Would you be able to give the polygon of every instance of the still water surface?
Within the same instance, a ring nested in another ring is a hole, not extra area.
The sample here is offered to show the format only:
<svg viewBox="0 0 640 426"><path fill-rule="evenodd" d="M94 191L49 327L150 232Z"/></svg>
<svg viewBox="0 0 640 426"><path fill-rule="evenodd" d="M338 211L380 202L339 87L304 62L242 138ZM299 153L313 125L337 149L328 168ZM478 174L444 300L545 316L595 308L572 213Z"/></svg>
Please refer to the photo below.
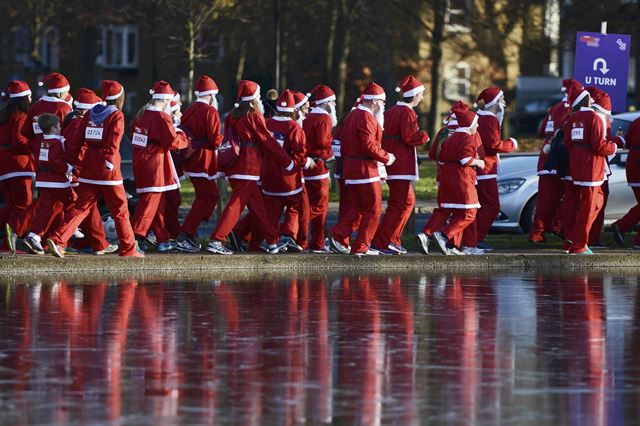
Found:
<svg viewBox="0 0 640 426"><path fill-rule="evenodd" d="M44 424L329 424L502 424L525 425L554 424L598 425L640 422L640 322L638 277L592 274L553 276L521 274L508 276L410 275L305 276L234 281L154 282L139 280L101 281L81 284L64 280L25 284L0 284L0 423L13 425Z"/></svg>

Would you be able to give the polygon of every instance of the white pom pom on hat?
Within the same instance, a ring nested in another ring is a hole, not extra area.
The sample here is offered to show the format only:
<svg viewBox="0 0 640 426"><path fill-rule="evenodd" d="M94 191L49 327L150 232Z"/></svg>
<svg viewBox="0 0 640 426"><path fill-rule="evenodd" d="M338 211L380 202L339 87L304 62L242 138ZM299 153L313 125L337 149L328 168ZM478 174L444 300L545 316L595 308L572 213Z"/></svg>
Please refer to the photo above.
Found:
<svg viewBox="0 0 640 426"><path fill-rule="evenodd" d="M395 90L395 92L399 93L401 90L401 88L400 87L396 87Z"/></svg>

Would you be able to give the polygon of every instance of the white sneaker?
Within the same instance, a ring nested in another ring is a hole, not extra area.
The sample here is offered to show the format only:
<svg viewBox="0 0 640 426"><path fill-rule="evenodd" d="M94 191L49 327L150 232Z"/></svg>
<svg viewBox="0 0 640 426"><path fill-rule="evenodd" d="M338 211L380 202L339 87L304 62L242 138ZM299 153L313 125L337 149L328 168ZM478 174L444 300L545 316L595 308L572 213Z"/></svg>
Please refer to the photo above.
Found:
<svg viewBox="0 0 640 426"><path fill-rule="evenodd" d="M416 235L416 241L418 242L418 246L421 251L428 256L429 252L429 237L424 233L422 232Z"/></svg>
<svg viewBox="0 0 640 426"><path fill-rule="evenodd" d="M448 248L446 253L444 254L449 255L465 255L465 253L461 251L454 247L450 248Z"/></svg>
<svg viewBox="0 0 640 426"><path fill-rule="evenodd" d="M73 237L77 239L83 239L84 237L85 236L80 228L76 228L76 229L73 234Z"/></svg>
<svg viewBox="0 0 640 426"><path fill-rule="evenodd" d="M217 254L225 255L229 255L233 254L233 252L225 247L223 243L219 241L215 240L212 241L211 240L205 249L205 250L212 253Z"/></svg>
<svg viewBox="0 0 640 426"><path fill-rule="evenodd" d="M432 236L436 241L441 252L446 255L447 253L447 240L441 232L437 231L435 232L434 232Z"/></svg>
<svg viewBox="0 0 640 426"><path fill-rule="evenodd" d="M118 244L109 244L109 245L102 250L101 250L94 252L94 256L95 255L99 256L109 254L116 252L119 248Z"/></svg>
<svg viewBox="0 0 640 426"><path fill-rule="evenodd" d="M322 248L318 249L310 249L309 252L317 254L327 254L335 252L329 247L329 246L325 244Z"/></svg>
<svg viewBox="0 0 640 426"><path fill-rule="evenodd" d="M380 255L380 252L377 250L373 248L369 248L366 252L362 253L355 253L356 256L363 256Z"/></svg>
<svg viewBox="0 0 640 426"><path fill-rule="evenodd" d="M481 255L485 253L485 251L477 247L467 247L463 246L463 251L462 249L463 254L468 255Z"/></svg>
<svg viewBox="0 0 640 426"><path fill-rule="evenodd" d="M329 245L332 251L333 251L340 254L349 254L350 252L350 248L349 246L345 246L337 241L331 236L329 238Z"/></svg>

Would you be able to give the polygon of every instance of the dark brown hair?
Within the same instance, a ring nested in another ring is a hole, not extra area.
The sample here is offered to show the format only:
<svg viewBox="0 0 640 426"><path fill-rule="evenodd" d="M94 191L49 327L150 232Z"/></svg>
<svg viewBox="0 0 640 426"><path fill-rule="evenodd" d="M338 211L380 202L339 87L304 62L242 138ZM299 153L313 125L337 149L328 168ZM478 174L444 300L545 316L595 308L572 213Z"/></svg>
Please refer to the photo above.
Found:
<svg viewBox="0 0 640 426"><path fill-rule="evenodd" d="M60 124L59 118L53 114L45 113L38 116L38 124L40 128L44 134L50 134L53 128Z"/></svg>
<svg viewBox="0 0 640 426"><path fill-rule="evenodd" d="M577 105L572 108L572 112L574 112L578 111L583 107L589 107L589 104L590 96L585 96Z"/></svg>
<svg viewBox="0 0 640 426"><path fill-rule="evenodd" d="M30 107L31 103L28 96L24 96L11 98L6 102L0 104L0 124L6 123L9 119L16 111L20 111L24 113L27 113Z"/></svg>
<svg viewBox="0 0 640 426"><path fill-rule="evenodd" d="M295 120L298 118L297 111L288 112L282 111L278 111L278 116L287 117L291 118L291 119Z"/></svg>

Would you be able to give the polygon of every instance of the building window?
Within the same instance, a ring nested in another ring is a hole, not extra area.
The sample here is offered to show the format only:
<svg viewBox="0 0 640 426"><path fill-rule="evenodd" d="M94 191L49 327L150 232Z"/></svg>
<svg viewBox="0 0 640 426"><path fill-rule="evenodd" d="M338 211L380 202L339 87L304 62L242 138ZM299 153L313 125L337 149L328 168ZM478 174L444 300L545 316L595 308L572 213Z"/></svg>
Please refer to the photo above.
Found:
<svg viewBox="0 0 640 426"><path fill-rule="evenodd" d="M446 31L454 33L465 33L470 32L469 23L469 16L471 9L471 5L469 0L447 0L447 11L445 17Z"/></svg>
<svg viewBox="0 0 640 426"><path fill-rule="evenodd" d="M104 68L119 69L130 69L137 68L138 64L138 28L134 25L125 25L121 26L104 26L99 33L96 63Z"/></svg>
<svg viewBox="0 0 640 426"><path fill-rule="evenodd" d="M450 101L454 101L468 99L470 95L470 65L465 62L459 62L457 63L450 63L445 65L444 82L444 98Z"/></svg>

